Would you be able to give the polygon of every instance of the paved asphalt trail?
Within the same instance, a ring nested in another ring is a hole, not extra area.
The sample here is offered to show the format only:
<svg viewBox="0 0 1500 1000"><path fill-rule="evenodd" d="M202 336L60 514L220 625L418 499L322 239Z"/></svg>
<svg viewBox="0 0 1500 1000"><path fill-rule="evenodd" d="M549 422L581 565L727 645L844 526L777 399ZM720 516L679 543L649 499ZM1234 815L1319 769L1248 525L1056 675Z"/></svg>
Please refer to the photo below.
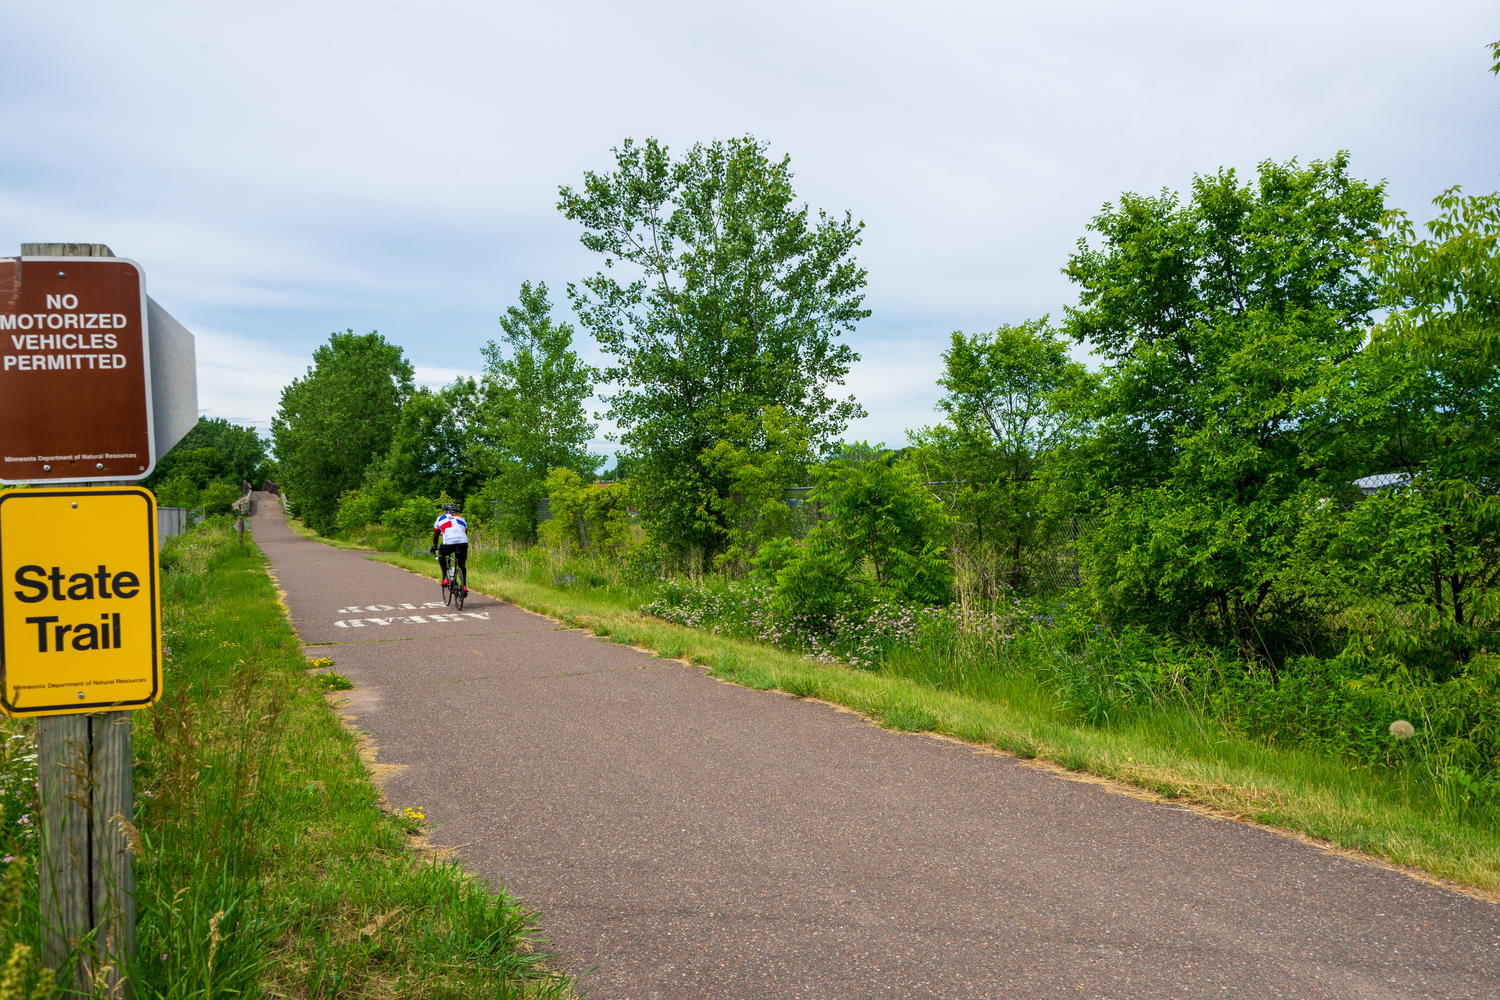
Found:
<svg viewBox="0 0 1500 1000"><path fill-rule="evenodd" d="M476 593L460 617L441 618L436 581L294 537L270 500L253 520L256 539L270 559L302 639L356 682L348 710L378 742L380 762L405 766L386 785L394 805L425 807L437 843L456 847L463 864L540 910L543 926L571 970L597 969L586 981L593 1000L870 1000L1306 998L1489 1000L1500 996L1500 907L1246 826L1116 794L952 742L882 730L827 706L721 684L692 669L603 641Z"/></svg>

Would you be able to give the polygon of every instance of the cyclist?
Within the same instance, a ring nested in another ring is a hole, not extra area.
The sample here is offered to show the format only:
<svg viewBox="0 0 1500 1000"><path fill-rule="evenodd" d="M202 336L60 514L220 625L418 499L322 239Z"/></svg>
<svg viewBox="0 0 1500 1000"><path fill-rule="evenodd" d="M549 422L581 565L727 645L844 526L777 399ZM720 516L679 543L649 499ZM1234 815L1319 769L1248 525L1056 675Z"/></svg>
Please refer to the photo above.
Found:
<svg viewBox="0 0 1500 1000"><path fill-rule="evenodd" d="M466 565L468 546L467 523L459 514L458 504L448 503L443 506L441 515L434 522L432 544L429 552L437 555L442 577L441 585L446 587L449 583L448 556L452 556L464 582L463 593L467 597L466 575Z"/></svg>

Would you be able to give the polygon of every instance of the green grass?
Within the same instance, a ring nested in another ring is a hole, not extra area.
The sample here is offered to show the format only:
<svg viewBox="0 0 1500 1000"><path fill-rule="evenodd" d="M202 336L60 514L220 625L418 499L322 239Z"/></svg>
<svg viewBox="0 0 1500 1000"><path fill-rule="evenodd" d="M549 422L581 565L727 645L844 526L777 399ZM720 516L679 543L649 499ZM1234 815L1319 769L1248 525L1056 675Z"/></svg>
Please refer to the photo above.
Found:
<svg viewBox="0 0 1500 1000"><path fill-rule="evenodd" d="M312 675L315 683L323 690L332 691L350 690L354 686L352 681L346 676L334 671L323 671Z"/></svg>
<svg viewBox="0 0 1500 1000"><path fill-rule="evenodd" d="M222 522L170 542L163 554L164 694L157 706L135 713L137 817L142 852L136 860L139 955L131 976L137 998L291 997L430 998L444 997L571 998L574 984L547 968L531 915L469 874L416 848L412 814L393 815L383 807L359 754L358 738L343 727L323 696L331 672L309 669L256 548L240 548ZM15 945L35 946L34 890L17 894L10 886L25 860L9 865L0 895L0 961L15 954ZM0 998L30 998L0 976ZM17 966L34 980L38 968L34 953Z"/></svg>
<svg viewBox="0 0 1500 1000"><path fill-rule="evenodd" d="M650 592L624 585L586 586L563 575L550 584L538 581L536 566L516 554L490 551L470 555L472 587L624 644L639 646L706 666L713 675L741 685L827 701L853 709L888 728L945 735L1103 779L1222 815L1270 826L1423 873L1500 901L1500 834L1492 818L1466 819L1445 813L1430 787L1402 774L1352 766L1346 761L1229 735L1181 706L1156 707L1091 725L1060 705L1058 695L1024 671L956 671L951 663L932 657L894 656L879 673L824 663L778 648L670 624L636 611ZM375 557L421 573L431 572L426 560L388 552Z"/></svg>
<svg viewBox="0 0 1500 1000"><path fill-rule="evenodd" d="M288 527L298 536L340 549L366 551L396 550L400 548L396 532L371 525L363 536L356 539L339 539L320 535L296 517L287 516Z"/></svg>

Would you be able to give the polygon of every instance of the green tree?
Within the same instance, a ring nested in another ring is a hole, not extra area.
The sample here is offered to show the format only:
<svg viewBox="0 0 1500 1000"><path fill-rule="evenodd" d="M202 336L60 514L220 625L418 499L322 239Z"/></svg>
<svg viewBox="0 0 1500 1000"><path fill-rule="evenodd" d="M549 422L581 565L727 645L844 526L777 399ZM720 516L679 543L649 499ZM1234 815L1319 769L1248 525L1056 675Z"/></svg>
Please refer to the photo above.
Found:
<svg viewBox="0 0 1500 1000"><path fill-rule="evenodd" d="M952 566L946 556L952 525L940 502L906 463L898 461L890 451L857 444L840 457L815 470L814 500L821 505L823 518L809 543L810 552L824 550L824 538L833 540L835 550L866 574L877 593L927 604L946 604L952 597Z"/></svg>
<svg viewBox="0 0 1500 1000"><path fill-rule="evenodd" d="M235 476L224 453L214 447L183 448L179 444L156 466L146 488L155 489L159 483L175 479L185 479L200 489L213 482L233 480L237 484L241 479Z"/></svg>
<svg viewBox="0 0 1500 1000"><path fill-rule="evenodd" d="M185 475L176 475L156 483L152 488L159 506L192 509L200 505L201 488Z"/></svg>
<svg viewBox="0 0 1500 1000"><path fill-rule="evenodd" d="M490 340L482 350L485 362L482 390L481 426L471 440L470 464L483 472L487 481L485 497L507 534L529 540L537 536L536 500L545 494L544 482L550 470L563 467L589 477L601 461L586 450L597 426L587 419L584 404L593 391L598 372L580 360L573 347L573 326L553 321L546 283L521 283L518 305L510 306L500 318L501 341Z"/></svg>
<svg viewBox="0 0 1500 1000"><path fill-rule="evenodd" d="M237 484L221 480L213 483L203 490L199 498L199 503L204 509L205 514L209 516L232 513L234 503L243 495Z"/></svg>
<svg viewBox="0 0 1500 1000"><path fill-rule="evenodd" d="M200 488L219 480L234 482L249 481L258 487L264 475L267 459L266 443L253 428L237 425L221 418L201 418L173 448L160 458L154 472L142 484L151 490L169 478L184 476Z"/></svg>
<svg viewBox="0 0 1500 1000"><path fill-rule="evenodd" d="M748 571L761 546L771 539L792 536L799 523L798 512L787 503L787 485L804 482L807 468L815 458L806 428L777 407L764 407L756 416L736 415L727 422L728 438L719 440L700 456L700 465L711 478L728 486L724 495L710 495L706 498L711 516L725 528L727 546L717 557L718 566L738 575Z"/></svg>
<svg viewBox="0 0 1500 1000"><path fill-rule="evenodd" d="M679 553L695 551L712 558L730 543L719 504L733 489L726 477L705 467L700 458L722 440L741 448L751 443L733 439L734 421L773 405L805 428L815 445L829 440L862 411L852 399L836 400L828 392L843 380L857 355L837 338L869 314L862 306L866 274L852 258L863 225L795 204L789 158L769 160L765 143L749 137L694 145L678 160L658 140L626 141L616 149L614 171L586 174L582 189L561 188L560 210L583 226L582 243L604 259L604 269L569 290L576 313L614 363L603 374L616 388L606 399L623 443L639 460L632 482L651 535Z"/></svg>
<svg viewBox="0 0 1500 1000"><path fill-rule="evenodd" d="M542 544L564 555L580 551L608 557L623 556L634 542L627 505L628 487L585 482L571 469L559 468L549 472L544 485L550 501L550 518L542 523L539 534Z"/></svg>
<svg viewBox="0 0 1500 1000"><path fill-rule="evenodd" d="M941 504L907 464L890 451L860 443L842 447L840 455L814 470L813 501L821 507L819 522L802 541L776 537L763 544L755 561L755 575L773 587L769 608L777 618L797 629L828 635L837 631L839 620L867 614L872 600L937 605L952 599L953 573L946 547L953 527Z"/></svg>
<svg viewBox="0 0 1500 1000"><path fill-rule="evenodd" d="M336 530L339 537L346 538L354 538L368 526L378 523L382 512L381 498L365 490L352 490L345 493L340 497L336 513ZM396 502L391 502L385 509L396 506Z"/></svg>
<svg viewBox="0 0 1500 1000"><path fill-rule="evenodd" d="M916 459L928 480L943 483L939 490L958 524L957 541L983 592L996 580L1015 590L1024 587L1036 553L1049 545L1064 505L1053 501L1050 485L1041 477L1045 460L1061 441L1070 421L1058 398L1088 382L1085 368L1069 358L1067 346L1044 319L999 327L994 332L971 335L955 332L944 358L945 373L938 383L947 391L939 405L949 418L946 424L913 435L920 449Z"/></svg>
<svg viewBox="0 0 1500 1000"><path fill-rule="evenodd" d="M390 344L376 332L358 336L352 330L331 335L328 343L317 348L306 374L285 386L271 429L281 481L298 514L320 534L334 531L339 496L363 483L369 466L388 451L405 400L412 390L413 369L398 346Z"/></svg>
<svg viewBox="0 0 1500 1000"><path fill-rule="evenodd" d="M367 475L373 494L380 497L435 496L443 492L464 499L477 490L482 474L470 461L471 443L477 431L480 391L475 379L460 378L438 391L423 387L415 389L404 400L388 448L379 462L371 466Z"/></svg>
<svg viewBox="0 0 1500 1000"><path fill-rule="evenodd" d="M381 523L389 528L395 529L401 539L417 542L423 547L430 543L433 526L440 508L453 499L444 492L435 497L417 496L406 497L398 504L385 510L381 516Z"/></svg>
<svg viewBox="0 0 1500 1000"><path fill-rule="evenodd" d="M1383 187L1348 177L1346 155L1325 162L1261 164L1254 184L1242 184L1231 169L1196 178L1187 204L1168 192L1151 198L1128 194L1093 220L1102 246L1081 241L1065 272L1080 286L1079 305L1067 311L1067 330L1105 360L1100 387L1087 398L1092 435L1072 468L1081 496L1103 507L1104 524L1091 549L1096 592L1112 616L1236 643L1244 653L1278 658L1296 638L1301 596L1284 571L1304 492L1339 486L1349 471L1308 461L1319 452L1317 410L1338 369L1359 350L1376 303L1376 284L1363 262L1382 215Z"/></svg>
<svg viewBox="0 0 1500 1000"><path fill-rule="evenodd" d="M1407 609L1406 625L1385 623L1386 639L1405 641L1404 652L1425 660L1444 675L1481 648L1500 648L1500 416L1500 193L1468 197L1455 187L1433 200L1439 211L1420 237L1406 213L1390 212L1384 235L1373 244L1372 269L1381 282L1381 305L1389 309L1333 399L1333 422L1348 430L1334 442L1353 462L1364 461L1360 474L1401 473L1398 483L1344 510L1324 508L1336 525L1322 527L1333 564L1326 568L1348 594L1367 600L1393 600Z"/></svg>
<svg viewBox="0 0 1500 1000"><path fill-rule="evenodd" d="M1500 193L1467 197L1456 187L1433 199L1440 213L1427 224L1427 238L1419 238L1409 217L1400 211L1389 213L1385 235L1375 242L1371 267L1382 282L1382 304L1391 311L1375 329L1366 353L1369 408L1360 415L1366 426L1376 425L1379 438L1391 442L1391 458L1402 471L1436 480L1463 480L1500 490L1500 451L1495 447L1500 424Z"/></svg>

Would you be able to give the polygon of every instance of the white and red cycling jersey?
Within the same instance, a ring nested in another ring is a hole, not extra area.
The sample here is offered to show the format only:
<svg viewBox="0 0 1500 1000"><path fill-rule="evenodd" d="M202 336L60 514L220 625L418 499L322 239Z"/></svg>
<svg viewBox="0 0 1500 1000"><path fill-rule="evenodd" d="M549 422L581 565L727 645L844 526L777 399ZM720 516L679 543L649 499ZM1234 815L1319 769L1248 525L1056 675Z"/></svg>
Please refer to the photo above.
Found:
<svg viewBox="0 0 1500 1000"><path fill-rule="evenodd" d="M441 543L445 545L452 544L467 544L468 540L466 521L458 515L446 513L438 517L434 525L434 532L441 533Z"/></svg>

